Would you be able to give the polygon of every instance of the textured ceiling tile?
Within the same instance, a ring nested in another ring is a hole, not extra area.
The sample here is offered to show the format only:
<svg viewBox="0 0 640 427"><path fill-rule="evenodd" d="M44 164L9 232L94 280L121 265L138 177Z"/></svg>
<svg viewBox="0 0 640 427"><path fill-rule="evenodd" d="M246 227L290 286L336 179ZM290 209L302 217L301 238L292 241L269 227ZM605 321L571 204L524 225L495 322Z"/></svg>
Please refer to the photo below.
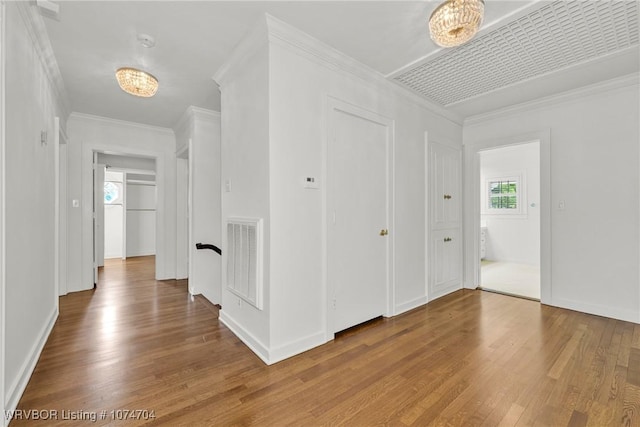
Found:
<svg viewBox="0 0 640 427"><path fill-rule="evenodd" d="M624 49L639 44L638 14L640 9L637 1L565 1L561 0L547 5L493 31L483 35L462 46L452 49L444 54L393 77L396 81L444 106L450 105L509 85Z"/></svg>

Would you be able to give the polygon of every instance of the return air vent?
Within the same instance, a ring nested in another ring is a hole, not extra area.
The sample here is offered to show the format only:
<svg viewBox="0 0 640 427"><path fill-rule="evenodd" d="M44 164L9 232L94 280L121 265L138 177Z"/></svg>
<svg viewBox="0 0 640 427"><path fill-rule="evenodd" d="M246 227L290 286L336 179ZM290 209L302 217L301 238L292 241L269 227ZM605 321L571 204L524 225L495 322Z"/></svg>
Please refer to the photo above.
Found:
<svg viewBox="0 0 640 427"><path fill-rule="evenodd" d="M438 103L447 106L510 85L635 46L639 43L638 15L640 6L638 1L567 1L561 0L546 5L514 21L481 36L462 46L447 51L443 54L405 71L394 77L396 81Z"/></svg>
<svg viewBox="0 0 640 427"><path fill-rule="evenodd" d="M227 273L226 282L227 289L258 309L263 309L262 286L262 219L229 218L227 222Z"/></svg>

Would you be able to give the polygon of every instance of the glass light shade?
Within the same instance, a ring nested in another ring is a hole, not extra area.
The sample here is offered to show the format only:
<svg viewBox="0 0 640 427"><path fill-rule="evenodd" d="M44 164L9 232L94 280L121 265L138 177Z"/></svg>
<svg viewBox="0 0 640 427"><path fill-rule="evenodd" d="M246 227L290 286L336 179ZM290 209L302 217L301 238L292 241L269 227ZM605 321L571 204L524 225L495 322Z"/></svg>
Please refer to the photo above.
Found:
<svg viewBox="0 0 640 427"><path fill-rule="evenodd" d="M116 70L116 77L120 87L126 92L133 95L143 97L152 97L157 92L158 86L158 80L152 75L146 72L134 68L126 67Z"/></svg>
<svg viewBox="0 0 640 427"><path fill-rule="evenodd" d="M429 20L429 25L430 35L433 41L440 46L445 47L452 47L460 45L470 40L477 32L483 20L484 8L484 0L447 0L435 9Z"/></svg>

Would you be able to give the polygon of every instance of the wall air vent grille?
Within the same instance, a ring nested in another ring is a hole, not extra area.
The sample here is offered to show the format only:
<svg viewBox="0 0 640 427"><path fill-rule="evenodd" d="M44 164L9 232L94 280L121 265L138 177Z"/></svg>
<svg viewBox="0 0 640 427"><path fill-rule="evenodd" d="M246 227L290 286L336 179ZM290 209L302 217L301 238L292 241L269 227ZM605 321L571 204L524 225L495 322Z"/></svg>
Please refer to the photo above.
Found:
<svg viewBox="0 0 640 427"><path fill-rule="evenodd" d="M546 5L512 22L432 59L394 77L396 81L440 104L446 106L513 84L634 46L639 44L638 15L640 2L631 0L597 1L569 1L561 0Z"/></svg>
<svg viewBox="0 0 640 427"><path fill-rule="evenodd" d="M262 284L262 219L229 218L227 224L227 268L226 283L227 289L252 305L259 309L263 309Z"/></svg>

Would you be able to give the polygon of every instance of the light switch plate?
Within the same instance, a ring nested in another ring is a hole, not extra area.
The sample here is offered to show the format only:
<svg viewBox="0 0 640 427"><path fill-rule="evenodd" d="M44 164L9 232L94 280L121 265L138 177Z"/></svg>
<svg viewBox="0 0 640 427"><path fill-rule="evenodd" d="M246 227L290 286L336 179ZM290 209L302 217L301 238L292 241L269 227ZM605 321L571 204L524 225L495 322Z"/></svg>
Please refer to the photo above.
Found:
<svg viewBox="0 0 640 427"><path fill-rule="evenodd" d="M307 189L318 189L319 187L319 183L317 178L308 176L303 178L303 187Z"/></svg>

